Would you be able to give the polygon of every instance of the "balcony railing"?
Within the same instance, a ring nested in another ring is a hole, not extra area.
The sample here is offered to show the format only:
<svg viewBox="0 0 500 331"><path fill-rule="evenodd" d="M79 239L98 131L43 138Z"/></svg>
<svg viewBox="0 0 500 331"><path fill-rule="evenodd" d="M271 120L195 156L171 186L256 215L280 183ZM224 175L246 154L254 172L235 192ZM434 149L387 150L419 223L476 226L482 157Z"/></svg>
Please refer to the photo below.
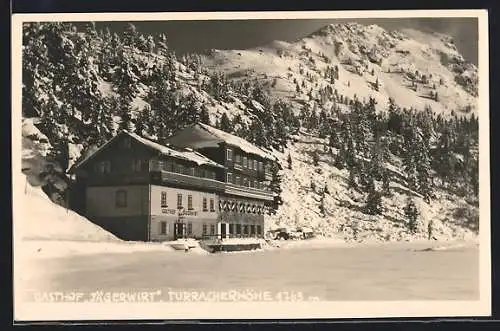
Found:
<svg viewBox="0 0 500 331"><path fill-rule="evenodd" d="M238 186L230 183L226 183L224 192L227 194L241 196L245 197L258 199L272 201L273 199L273 194L271 191L258 189L244 186Z"/></svg>
<svg viewBox="0 0 500 331"><path fill-rule="evenodd" d="M197 177L173 172L169 172L164 170L157 171L151 171L151 175L153 180L158 180L166 184L184 185L190 187L206 190L223 192L225 187L225 183L215 180L207 178Z"/></svg>

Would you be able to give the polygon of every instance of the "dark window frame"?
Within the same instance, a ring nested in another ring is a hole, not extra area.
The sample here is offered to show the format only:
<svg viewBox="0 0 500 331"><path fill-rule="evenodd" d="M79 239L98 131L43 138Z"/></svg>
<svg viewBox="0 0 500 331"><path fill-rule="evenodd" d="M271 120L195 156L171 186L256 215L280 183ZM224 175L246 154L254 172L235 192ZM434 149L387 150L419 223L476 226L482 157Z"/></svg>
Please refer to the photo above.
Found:
<svg viewBox="0 0 500 331"><path fill-rule="evenodd" d="M168 206L168 202L167 198L168 196L166 191L162 191L161 194L161 208L167 208Z"/></svg>
<svg viewBox="0 0 500 331"><path fill-rule="evenodd" d="M115 192L115 207L118 208L126 208L128 204L128 197L127 190L121 189L120 189ZM121 194L122 196L122 198L118 198L120 197Z"/></svg>

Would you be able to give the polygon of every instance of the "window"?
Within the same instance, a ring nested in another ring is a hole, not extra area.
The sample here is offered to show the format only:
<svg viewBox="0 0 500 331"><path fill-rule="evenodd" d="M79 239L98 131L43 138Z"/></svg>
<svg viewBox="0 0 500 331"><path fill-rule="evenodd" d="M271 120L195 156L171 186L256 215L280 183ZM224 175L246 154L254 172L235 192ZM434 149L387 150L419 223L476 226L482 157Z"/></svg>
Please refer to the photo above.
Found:
<svg viewBox="0 0 500 331"><path fill-rule="evenodd" d="M227 148L226 153L226 159L229 161L233 160L232 159L232 150L229 148Z"/></svg>
<svg viewBox="0 0 500 331"><path fill-rule="evenodd" d="M236 224L236 234L241 235L241 224Z"/></svg>
<svg viewBox="0 0 500 331"><path fill-rule="evenodd" d="M248 186L248 178L244 177L243 180L243 186Z"/></svg>
<svg viewBox="0 0 500 331"><path fill-rule="evenodd" d="M239 164L241 161L241 156L238 154L236 154L235 157L235 162Z"/></svg>
<svg viewBox="0 0 500 331"><path fill-rule="evenodd" d="M216 233L215 230L215 224L211 224L210 227L210 234L213 235Z"/></svg>
<svg viewBox="0 0 500 331"><path fill-rule="evenodd" d="M250 183L250 187L252 187L253 189L254 185L254 180L251 180Z"/></svg>
<svg viewBox="0 0 500 331"><path fill-rule="evenodd" d="M166 208L168 207L167 202L167 192L162 191L161 194L161 208Z"/></svg>
<svg viewBox="0 0 500 331"><path fill-rule="evenodd" d="M258 161L256 160L254 160L253 167L254 170L257 171L258 163Z"/></svg>
<svg viewBox="0 0 500 331"><path fill-rule="evenodd" d="M227 173L227 181L228 183L232 183L232 173Z"/></svg>
<svg viewBox="0 0 500 331"><path fill-rule="evenodd" d="M115 206L120 208L125 207L127 207L127 191L123 190L117 190L115 194Z"/></svg>
<svg viewBox="0 0 500 331"><path fill-rule="evenodd" d="M229 234L234 234L235 229L234 224L229 224Z"/></svg>
<svg viewBox="0 0 500 331"><path fill-rule="evenodd" d="M162 235L166 235L167 233L167 222L163 221L161 222L160 223L160 234Z"/></svg>
<svg viewBox="0 0 500 331"><path fill-rule="evenodd" d="M187 233L188 235L192 235L192 224L193 223L189 222L187 224Z"/></svg>
<svg viewBox="0 0 500 331"><path fill-rule="evenodd" d="M163 160L158 160L157 163L157 169L159 170L163 170L165 169L165 165Z"/></svg>
<svg viewBox="0 0 500 331"><path fill-rule="evenodd" d="M204 223L202 226L202 233L203 235L207 235L207 224Z"/></svg>
<svg viewBox="0 0 500 331"><path fill-rule="evenodd" d="M245 155L243 158L243 167L246 168L247 166L247 158Z"/></svg>
<svg viewBox="0 0 500 331"><path fill-rule="evenodd" d="M207 202L207 198L204 197L203 199L202 206L203 211L208 211Z"/></svg>
<svg viewBox="0 0 500 331"><path fill-rule="evenodd" d="M193 167L192 166L189 170L189 174L192 176L195 176L195 168Z"/></svg>
<svg viewBox="0 0 500 331"><path fill-rule="evenodd" d="M216 173L212 171L211 174L212 179L214 179L215 181L216 177Z"/></svg>
<svg viewBox="0 0 500 331"><path fill-rule="evenodd" d="M182 198L182 194L177 194L177 208L180 209L183 207Z"/></svg>
<svg viewBox="0 0 500 331"><path fill-rule="evenodd" d="M237 185L241 185L241 181L239 176L236 176L235 179L235 184Z"/></svg>
<svg viewBox="0 0 500 331"><path fill-rule="evenodd" d="M250 225L250 233L251 235L255 235L255 225Z"/></svg>
<svg viewBox="0 0 500 331"><path fill-rule="evenodd" d="M258 163L258 170L262 172L263 170L263 163L264 162L260 161Z"/></svg>
<svg viewBox="0 0 500 331"><path fill-rule="evenodd" d="M214 199L210 199L210 211L213 212L215 211L215 206Z"/></svg>
<svg viewBox="0 0 500 331"><path fill-rule="evenodd" d="M243 234L248 235L249 231L248 225L245 224L243 227Z"/></svg>
<svg viewBox="0 0 500 331"><path fill-rule="evenodd" d="M98 172L102 174L110 173L110 161L106 160L104 161L99 162L98 167Z"/></svg>
<svg viewBox="0 0 500 331"><path fill-rule="evenodd" d="M177 171L175 172L182 174L184 170L182 165L181 164L177 164Z"/></svg>
<svg viewBox="0 0 500 331"><path fill-rule="evenodd" d="M188 195L188 210L193 210L193 200L192 195Z"/></svg>
<svg viewBox="0 0 500 331"><path fill-rule="evenodd" d="M256 228L257 235L262 235L262 234L261 230L262 232L261 227L260 225L257 225Z"/></svg>
<svg viewBox="0 0 500 331"><path fill-rule="evenodd" d="M135 172L140 172L141 170L142 160L138 159L134 159L136 160L132 160L132 171Z"/></svg>
<svg viewBox="0 0 500 331"><path fill-rule="evenodd" d="M259 181L255 181L255 187L256 189L260 189L260 182Z"/></svg>

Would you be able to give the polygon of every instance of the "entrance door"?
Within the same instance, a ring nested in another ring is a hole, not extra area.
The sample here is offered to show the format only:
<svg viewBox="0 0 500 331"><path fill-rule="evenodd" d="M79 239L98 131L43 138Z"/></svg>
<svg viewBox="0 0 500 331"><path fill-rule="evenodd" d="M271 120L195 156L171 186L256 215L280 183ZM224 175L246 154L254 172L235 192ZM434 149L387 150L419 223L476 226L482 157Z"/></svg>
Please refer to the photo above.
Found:
<svg viewBox="0 0 500 331"><path fill-rule="evenodd" d="M225 223L221 223L221 239L226 238L226 232L227 234L226 228L227 224Z"/></svg>
<svg viewBox="0 0 500 331"><path fill-rule="evenodd" d="M174 238L175 240L179 238L184 238L185 229L184 228L184 223L177 222L175 223L174 224Z"/></svg>

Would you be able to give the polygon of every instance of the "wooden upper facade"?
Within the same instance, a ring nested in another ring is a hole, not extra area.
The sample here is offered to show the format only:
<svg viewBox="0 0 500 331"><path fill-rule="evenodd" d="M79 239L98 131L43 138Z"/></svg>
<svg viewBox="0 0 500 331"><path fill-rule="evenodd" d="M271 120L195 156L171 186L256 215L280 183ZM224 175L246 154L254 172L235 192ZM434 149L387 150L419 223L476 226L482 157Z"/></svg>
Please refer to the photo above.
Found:
<svg viewBox="0 0 500 331"><path fill-rule="evenodd" d="M271 178L270 165L273 160L271 155L260 149L237 137L230 135L230 139L222 140L205 134L205 127L216 130L208 126L202 127L193 126L185 129L171 138L167 147L127 131L122 131L112 139L85 158L73 166L70 170L76 177L78 182L88 187L93 186L134 185L150 184L196 190L213 193L222 193L226 195L268 201L273 199L272 193L269 189L269 183ZM201 129L203 134L198 136L196 130ZM242 146L240 141L244 141L246 145Z"/></svg>
<svg viewBox="0 0 500 331"><path fill-rule="evenodd" d="M171 144L180 148L190 148L199 152L215 162L224 166L224 171L223 180L226 184L225 194L259 199L272 200L272 195L269 189L270 180L272 179L271 172L271 163L276 160L271 154L261 149L238 137L216 129L204 124L198 124L184 129L169 139Z"/></svg>

